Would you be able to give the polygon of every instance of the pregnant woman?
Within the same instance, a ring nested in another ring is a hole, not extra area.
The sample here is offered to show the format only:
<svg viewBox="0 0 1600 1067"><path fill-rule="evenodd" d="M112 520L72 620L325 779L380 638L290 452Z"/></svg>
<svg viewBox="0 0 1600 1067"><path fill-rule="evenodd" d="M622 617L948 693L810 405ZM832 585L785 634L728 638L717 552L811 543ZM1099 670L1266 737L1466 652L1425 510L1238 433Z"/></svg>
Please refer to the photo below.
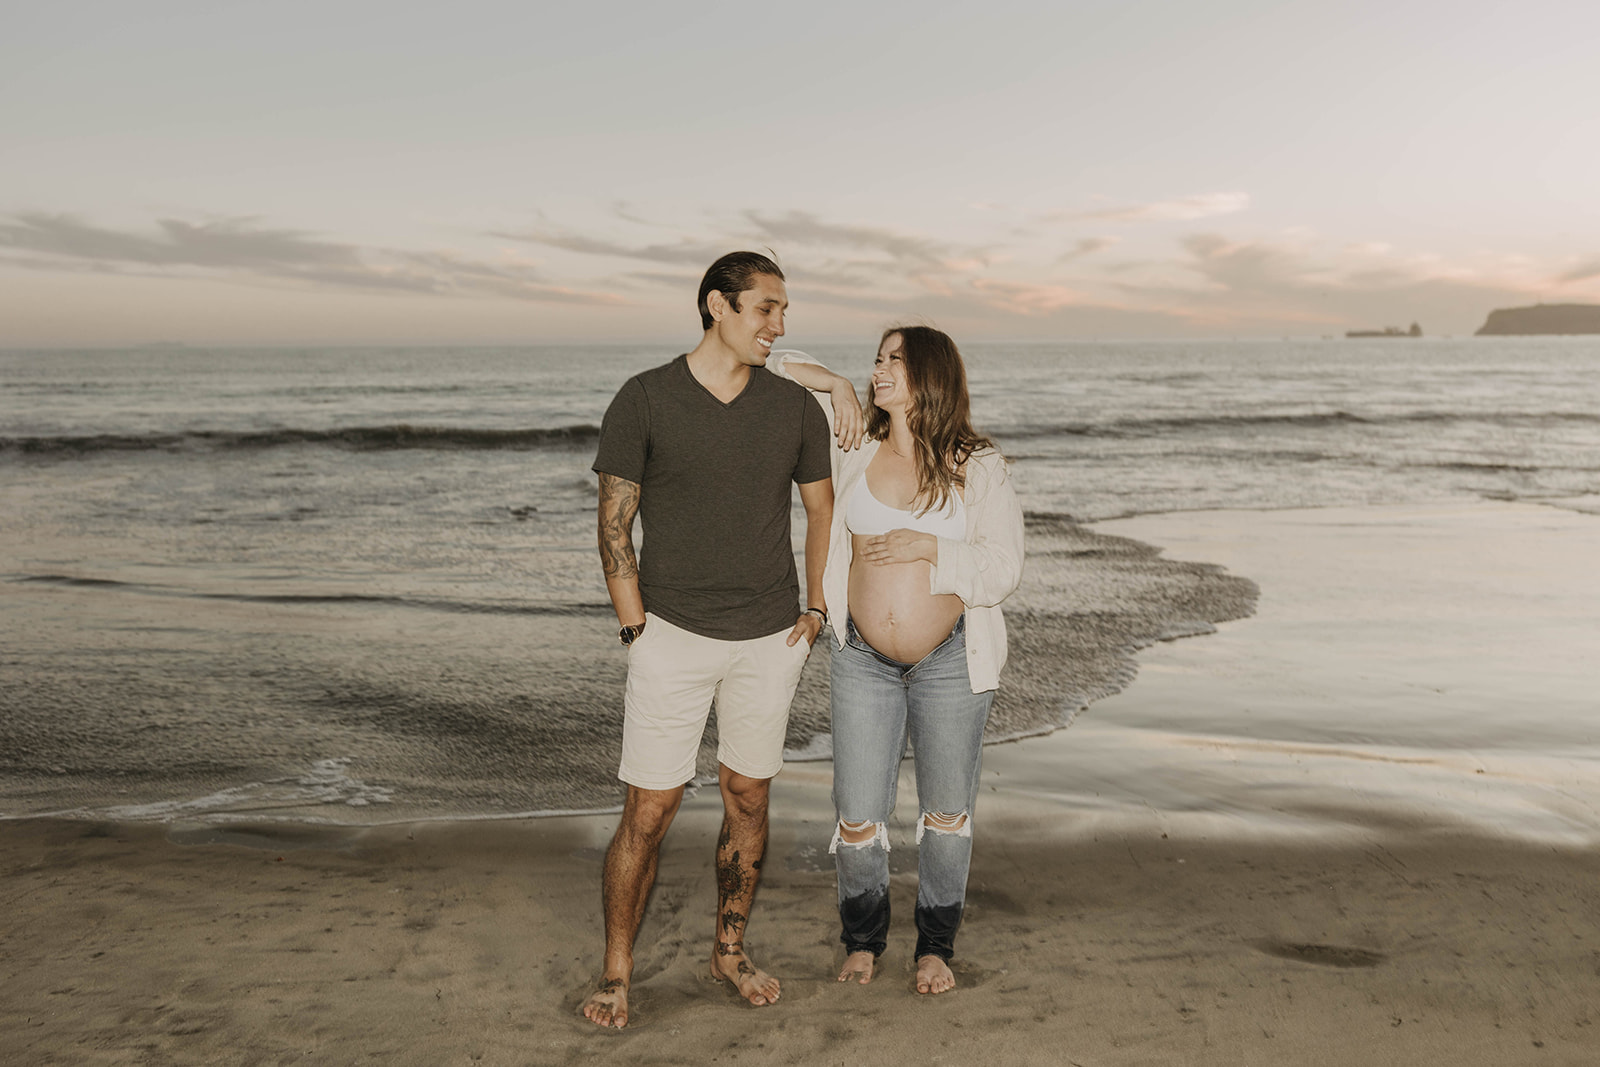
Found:
<svg viewBox="0 0 1600 1067"><path fill-rule="evenodd" d="M885 332L874 365L863 446L839 457L830 551L824 578L825 603L834 623L831 683L837 825L830 851L836 858L842 937L848 956L838 980L867 983L886 944L890 918L887 822L895 805L899 766L910 736L920 812L916 830L919 884L915 911L917 992L936 995L955 987L949 962L964 907L984 728L1006 654L1005 625L998 605L1018 586L1023 556L1023 519L1002 455L971 427L965 368L950 337L927 326L906 326Z"/></svg>

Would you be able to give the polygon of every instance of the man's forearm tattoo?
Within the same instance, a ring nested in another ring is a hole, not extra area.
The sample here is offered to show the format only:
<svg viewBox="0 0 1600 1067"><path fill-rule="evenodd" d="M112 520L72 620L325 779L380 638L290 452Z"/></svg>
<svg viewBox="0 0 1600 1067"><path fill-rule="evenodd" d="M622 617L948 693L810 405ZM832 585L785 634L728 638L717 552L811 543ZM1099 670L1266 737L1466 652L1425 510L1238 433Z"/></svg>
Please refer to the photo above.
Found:
<svg viewBox="0 0 1600 1067"><path fill-rule="evenodd" d="M641 485L612 475L599 474L599 521L598 540L603 569L606 578L637 578L637 559L632 539L632 528L639 506Z"/></svg>

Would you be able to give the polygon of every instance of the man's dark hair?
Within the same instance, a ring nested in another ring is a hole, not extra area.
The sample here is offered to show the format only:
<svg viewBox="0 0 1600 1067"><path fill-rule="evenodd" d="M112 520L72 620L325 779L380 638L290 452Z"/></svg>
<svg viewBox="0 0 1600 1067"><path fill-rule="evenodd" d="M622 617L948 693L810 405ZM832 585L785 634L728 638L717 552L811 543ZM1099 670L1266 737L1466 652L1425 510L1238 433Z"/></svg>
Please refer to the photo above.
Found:
<svg viewBox="0 0 1600 1067"><path fill-rule="evenodd" d="M727 254L715 261L706 272L699 287L698 304L703 330L710 330L714 321L708 309L708 294L714 290L720 292L736 312L740 311L737 294L754 287L754 278L759 275L768 275L784 281L783 272L772 259L759 253L742 251Z"/></svg>

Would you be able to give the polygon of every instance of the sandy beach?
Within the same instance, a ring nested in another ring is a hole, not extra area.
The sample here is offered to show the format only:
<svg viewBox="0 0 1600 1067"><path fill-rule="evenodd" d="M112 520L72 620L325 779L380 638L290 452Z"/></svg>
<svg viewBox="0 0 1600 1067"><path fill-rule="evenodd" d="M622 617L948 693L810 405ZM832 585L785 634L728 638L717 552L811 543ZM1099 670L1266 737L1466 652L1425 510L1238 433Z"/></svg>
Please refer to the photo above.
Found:
<svg viewBox="0 0 1600 1067"><path fill-rule="evenodd" d="M1146 648L1133 686L1091 706L1068 731L988 749L970 896L951 995L924 999L911 992L911 789L906 785L892 838L896 924L876 982L865 988L836 984L828 763L791 763L775 784L770 852L748 939L756 960L785 981L779 1005L752 1009L706 978L718 802L707 792L690 798L668 838L639 949L630 1028L602 1032L575 1014L600 962L599 865L615 818L594 816L333 829L22 820L0 823L0 1061L32 1064L675 1063L1426 1064L1593 1064L1600 1061L1600 629L1600 520L1530 503L1449 505L1172 514L1098 525L1098 531L1163 546L1169 558L1215 562L1260 584L1258 612L1209 636Z"/></svg>

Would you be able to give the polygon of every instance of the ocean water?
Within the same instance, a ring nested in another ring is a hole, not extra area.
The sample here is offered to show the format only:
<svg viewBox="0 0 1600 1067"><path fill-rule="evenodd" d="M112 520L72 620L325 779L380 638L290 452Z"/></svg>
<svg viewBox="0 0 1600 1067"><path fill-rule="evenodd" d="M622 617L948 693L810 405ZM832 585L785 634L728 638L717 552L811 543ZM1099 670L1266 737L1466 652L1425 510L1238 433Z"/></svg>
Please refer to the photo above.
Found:
<svg viewBox="0 0 1600 1067"><path fill-rule="evenodd" d="M616 803L615 758L623 665L594 550L595 427L622 380L675 354L650 346L0 352L0 817L65 812L93 818L216 820L271 817L352 822L604 809ZM1132 678L1131 649L1248 613L1256 590L1247 579L1094 533L1094 520L1161 512L1496 498L1600 513L1600 342L1584 339L1471 338L1373 341L968 343L975 422L1008 453L1030 522L1028 580L1011 605L1013 662L991 732L997 739L1047 731ZM813 654L789 739L793 756L826 756L825 655ZM871 344L805 347L861 384L869 374Z"/></svg>

